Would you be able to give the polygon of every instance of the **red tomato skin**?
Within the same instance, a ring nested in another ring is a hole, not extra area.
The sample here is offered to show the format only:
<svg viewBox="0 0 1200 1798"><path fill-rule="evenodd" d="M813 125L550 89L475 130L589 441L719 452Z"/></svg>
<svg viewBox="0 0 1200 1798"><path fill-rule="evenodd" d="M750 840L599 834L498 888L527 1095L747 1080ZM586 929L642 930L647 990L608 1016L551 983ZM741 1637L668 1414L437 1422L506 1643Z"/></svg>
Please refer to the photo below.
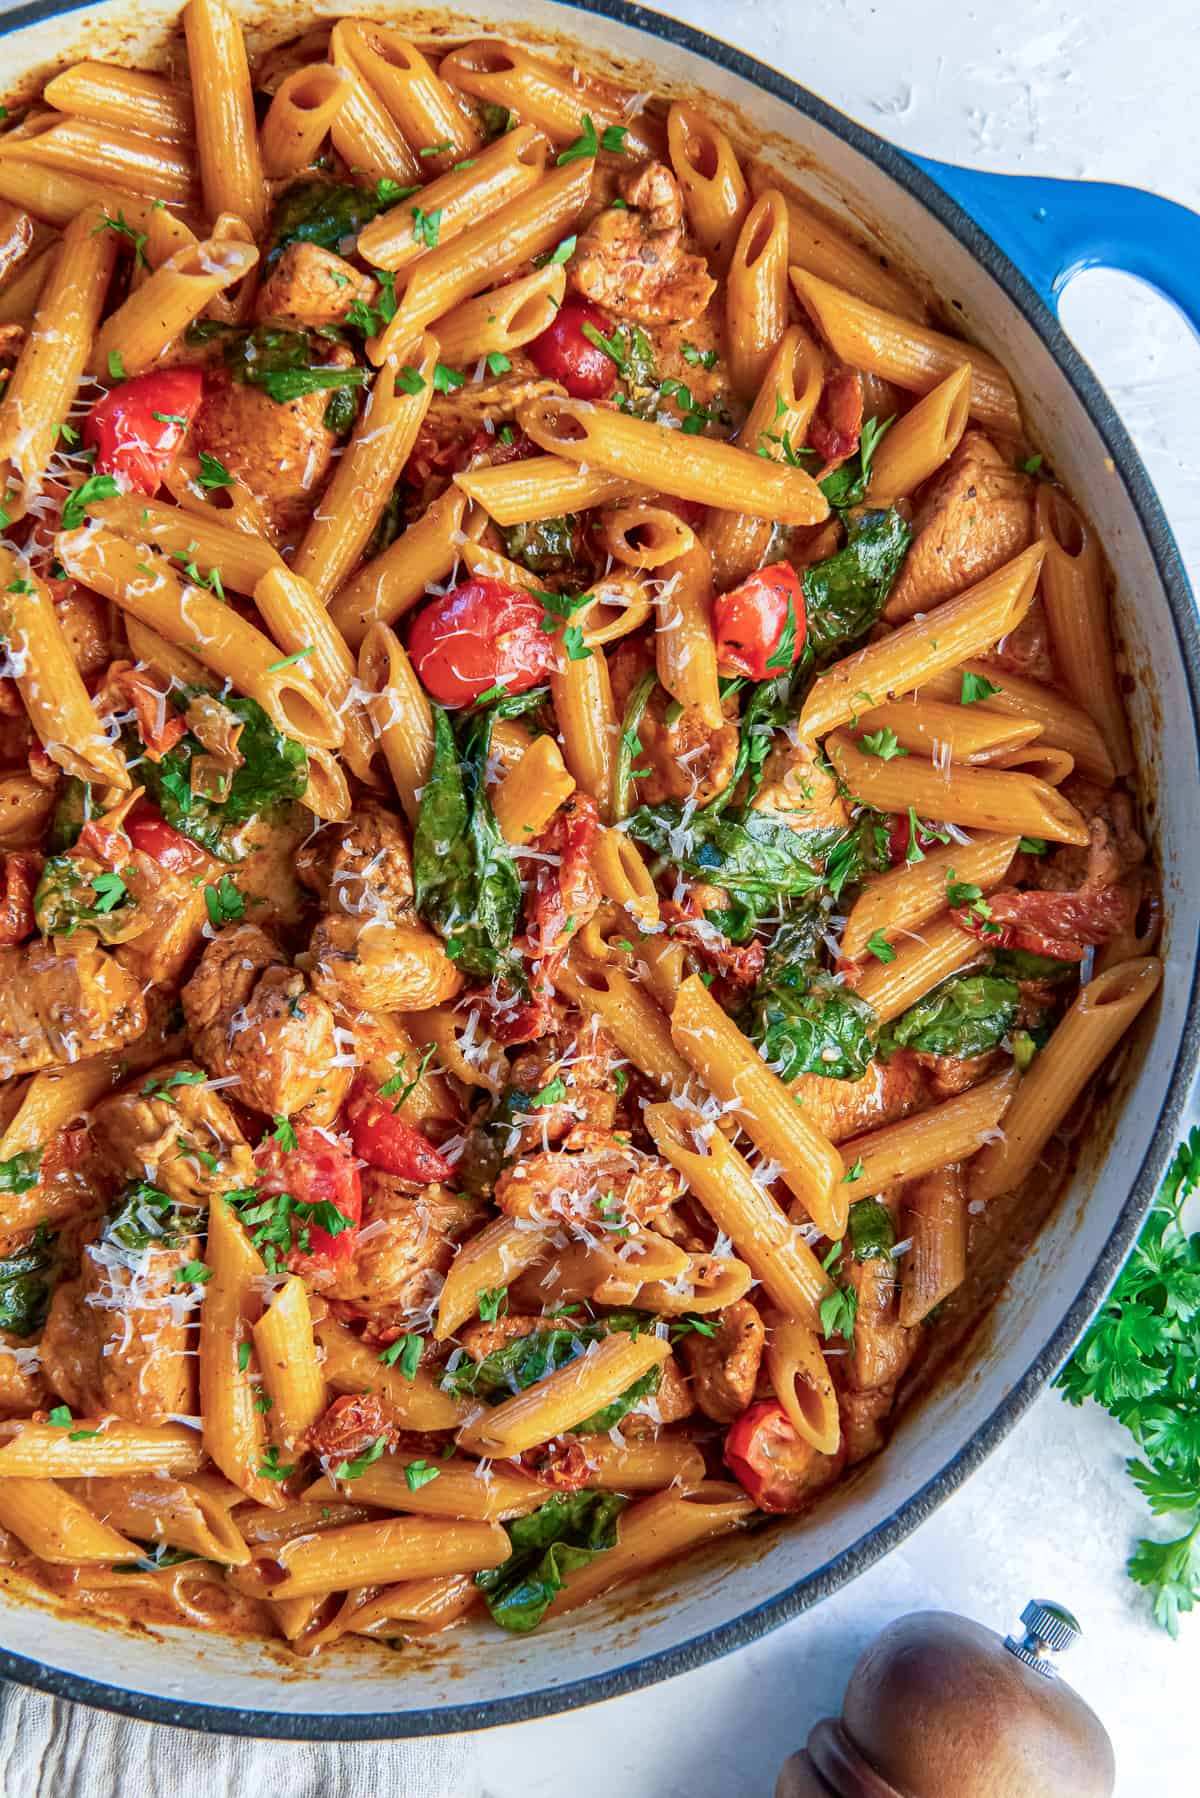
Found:
<svg viewBox="0 0 1200 1798"><path fill-rule="evenodd" d="M615 385L618 371L613 359L584 335L583 327L586 323L605 336L612 335L612 321L593 303L585 299L573 297L566 300L547 329L527 346L527 353L540 373L561 383L572 398L593 400L607 397Z"/></svg>
<svg viewBox="0 0 1200 1798"><path fill-rule="evenodd" d="M420 1131L409 1125L394 1113L387 1102L358 1084L347 1102L346 1115L352 1144L356 1155L376 1169L416 1183L426 1184L449 1179L453 1168Z"/></svg>
<svg viewBox="0 0 1200 1798"><path fill-rule="evenodd" d="M713 624L719 666L723 674L744 675L757 682L788 671L801 653L807 632L802 581L788 562L779 562L756 572L738 586L713 600ZM788 622L789 608L795 626L790 656L785 659L777 654Z"/></svg>
<svg viewBox="0 0 1200 1798"><path fill-rule="evenodd" d="M542 630L543 606L528 593L491 577L475 577L430 602L417 616L410 634L409 651L419 679L433 698L448 708L467 706L501 682L509 693L521 693L539 683L555 660L554 637Z"/></svg>
<svg viewBox="0 0 1200 1798"><path fill-rule="evenodd" d="M134 848L144 853L166 872L184 872L204 864L209 859L200 847L165 822L157 808L147 802L139 802L127 816L125 830Z"/></svg>
<svg viewBox="0 0 1200 1798"><path fill-rule="evenodd" d="M93 405L82 428L83 447L97 450L95 472L122 476L137 492L155 494L178 455L203 397L203 377L199 369L181 368L154 370L116 386Z"/></svg>
<svg viewBox="0 0 1200 1798"><path fill-rule="evenodd" d="M801 1508L812 1489L814 1450L799 1436L778 1401L766 1401L752 1405L728 1428L722 1457L735 1478L760 1509L778 1514Z"/></svg>
<svg viewBox="0 0 1200 1798"><path fill-rule="evenodd" d="M3 891L0 900L0 946L12 946L23 941L33 933L35 925L33 898L41 868L40 857L14 852L4 856Z"/></svg>
<svg viewBox="0 0 1200 1798"><path fill-rule="evenodd" d="M911 822L907 814L891 814L892 822L889 828L889 857L892 867L907 862L912 834ZM938 838L925 832L918 823L916 834L916 845L922 852L940 846Z"/></svg>
<svg viewBox="0 0 1200 1798"><path fill-rule="evenodd" d="M359 1171L351 1152L339 1139L298 1121L293 1123L297 1144L296 1149L285 1152L271 1136L263 1138L255 1152L255 1161L260 1173L259 1192L265 1197L282 1191L307 1204L329 1201L350 1221L351 1227L333 1236L317 1225L309 1226L310 1246L306 1260L342 1265L350 1258L362 1214L362 1192Z"/></svg>
<svg viewBox="0 0 1200 1798"><path fill-rule="evenodd" d="M1081 961L1088 947L1101 947L1130 925L1137 907L1136 897L1125 888L1111 885L1071 892L1003 890L988 895L989 917L979 917L968 905L950 913L959 927L994 949L1018 949L1065 961Z"/></svg>

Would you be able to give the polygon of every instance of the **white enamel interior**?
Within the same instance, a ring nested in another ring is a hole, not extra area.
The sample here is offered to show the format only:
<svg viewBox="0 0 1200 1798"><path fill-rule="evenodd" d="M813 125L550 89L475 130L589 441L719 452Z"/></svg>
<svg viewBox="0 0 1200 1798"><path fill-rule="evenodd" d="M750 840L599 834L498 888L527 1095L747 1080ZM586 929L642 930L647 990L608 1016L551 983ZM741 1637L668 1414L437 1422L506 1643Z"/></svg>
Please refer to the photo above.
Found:
<svg viewBox="0 0 1200 1798"><path fill-rule="evenodd" d="M961 1385L943 1391L899 1427L890 1447L840 1501L805 1523L718 1549L646 1585L644 1603L600 1603L523 1639L482 1628L460 1632L438 1653L327 1653L309 1667L285 1667L271 1654L190 1631L150 1637L98 1630L33 1606L0 1600L0 1645L49 1666L162 1700L347 1719L371 1713L423 1712L427 1729L440 1709L520 1697L614 1672L689 1642L762 1607L853 1545L910 1500L964 1450L1054 1333L1088 1277L1124 1205L1149 1143L1181 1043L1197 936L1197 888L1182 878L1189 829L1196 840L1196 735L1176 636L1155 564L1122 480L1106 459L1105 446L1054 360L996 282L940 223L872 162L788 105L701 56L641 31L543 0L483 0L463 16L465 30L571 31L599 53L654 65L660 86L693 87L743 110L756 128L789 138L828 175L832 195L848 194L859 217L886 221L886 235L901 258L929 270L941 294L960 303L965 329L1001 357L1017 379L1027 417L1068 487L1099 526L1117 577L1120 626L1139 683L1135 721L1171 916L1167 977L1154 1030L1143 1030L1122 1072L1119 1124L1090 1130L1074 1187L996 1311ZM129 63L153 55L177 13L174 3L116 0L3 38L4 87L8 92L80 56L113 54ZM381 5L297 7L245 5L246 20L278 42L313 12L389 13Z"/></svg>

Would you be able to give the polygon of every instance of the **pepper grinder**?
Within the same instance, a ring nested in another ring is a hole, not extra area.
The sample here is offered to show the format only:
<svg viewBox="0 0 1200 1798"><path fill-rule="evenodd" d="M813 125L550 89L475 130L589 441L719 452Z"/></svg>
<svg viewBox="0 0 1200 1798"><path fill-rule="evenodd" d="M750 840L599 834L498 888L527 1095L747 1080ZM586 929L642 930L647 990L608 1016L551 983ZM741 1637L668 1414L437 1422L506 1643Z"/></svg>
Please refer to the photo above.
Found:
<svg viewBox="0 0 1200 1798"><path fill-rule="evenodd" d="M1055 1657L1079 1638L1081 1628L1069 1611L1053 1601L1031 1601L1022 1613L1023 1638L1005 1638L971 1620L945 1612L915 1612L890 1624L858 1659L847 1688L840 1719L824 1718L812 1729L805 1749L791 1756L780 1773L775 1798L1078 1798L1111 1798L1116 1778L1112 1743L1097 1716L1058 1675Z"/></svg>

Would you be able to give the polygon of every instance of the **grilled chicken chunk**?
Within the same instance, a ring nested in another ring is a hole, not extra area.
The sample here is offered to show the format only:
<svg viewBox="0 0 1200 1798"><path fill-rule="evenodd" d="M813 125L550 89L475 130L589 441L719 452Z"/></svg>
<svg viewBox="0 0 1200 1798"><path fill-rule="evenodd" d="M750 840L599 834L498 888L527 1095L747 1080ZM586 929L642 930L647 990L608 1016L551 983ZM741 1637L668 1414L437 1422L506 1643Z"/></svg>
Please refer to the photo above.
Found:
<svg viewBox="0 0 1200 1798"><path fill-rule="evenodd" d="M146 1006L138 981L84 932L75 937L50 940L36 939L19 946L0 947L0 1080L116 1050L140 1035L146 1028Z"/></svg>
<svg viewBox="0 0 1200 1798"><path fill-rule="evenodd" d="M1029 545L1033 535L1033 482L1014 468L980 431L967 431L953 456L926 492L915 515L913 540L884 610L887 619L898 622L930 609L993 572Z"/></svg>
<svg viewBox="0 0 1200 1798"><path fill-rule="evenodd" d="M206 1206L213 1195L249 1186L255 1177L251 1150L224 1098L207 1086L204 1069L187 1060L159 1066L122 1091L100 1101L92 1113L92 1134L106 1164L124 1179L144 1179L182 1205Z"/></svg>

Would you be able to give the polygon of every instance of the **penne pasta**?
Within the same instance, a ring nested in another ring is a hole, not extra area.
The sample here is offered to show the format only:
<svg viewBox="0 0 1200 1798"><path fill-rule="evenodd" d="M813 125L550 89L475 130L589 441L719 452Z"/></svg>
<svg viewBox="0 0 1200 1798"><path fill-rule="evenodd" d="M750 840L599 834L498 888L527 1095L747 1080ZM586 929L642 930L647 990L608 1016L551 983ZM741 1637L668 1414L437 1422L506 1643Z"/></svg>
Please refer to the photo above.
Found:
<svg viewBox="0 0 1200 1798"><path fill-rule="evenodd" d="M330 619L352 650L360 649L372 624L393 625L422 598L430 585L445 578L458 562L467 496L452 485L381 554L364 564L359 572L338 589L329 606Z"/></svg>
<svg viewBox="0 0 1200 1798"><path fill-rule="evenodd" d="M686 1178L690 1191L733 1245L775 1304L788 1314L817 1328L820 1302L833 1290L831 1281L797 1227L793 1225L739 1152L718 1132L693 1113L672 1104L659 1104L646 1108L645 1121L662 1155Z"/></svg>
<svg viewBox="0 0 1200 1798"><path fill-rule="evenodd" d="M604 819L612 812L616 755L620 727L613 699L607 663L602 653L590 650L582 657L566 656L550 673L550 689L561 735L564 760L578 787L595 799Z"/></svg>
<svg viewBox="0 0 1200 1798"><path fill-rule="evenodd" d="M775 189L766 189L753 203L742 224L727 271L725 336L732 385L737 392L748 395L757 389L787 325L788 293L788 218L783 196Z"/></svg>
<svg viewBox="0 0 1200 1798"><path fill-rule="evenodd" d="M797 298L840 360L852 367L879 376L910 392L925 395L938 386L966 360L971 368L970 413L982 426L1013 437L1021 432L1020 410L1012 383L998 361L984 350L877 307L795 266L790 276Z"/></svg>
<svg viewBox="0 0 1200 1798"><path fill-rule="evenodd" d="M455 485L480 506L500 525L506 527L635 497L639 491L636 482L589 468L583 468L565 458L547 455L513 463L476 469L454 476Z"/></svg>
<svg viewBox="0 0 1200 1798"><path fill-rule="evenodd" d="M940 761L951 779L956 761L995 764L1006 751L1023 749L1039 735L1041 727L1033 721L931 699L920 693L903 702L889 702L860 715L857 726L870 738L889 731L905 751Z"/></svg>
<svg viewBox="0 0 1200 1798"><path fill-rule="evenodd" d="M467 1452L481 1456L514 1457L567 1431L599 1411L664 1362L670 1355L669 1343L654 1335L612 1332L589 1350L513 1397L488 1410L478 1407L459 1431L458 1442Z"/></svg>
<svg viewBox="0 0 1200 1798"><path fill-rule="evenodd" d="M619 1520L617 1546L565 1575L563 1589L551 1600L550 1615L555 1615L590 1601L615 1585L634 1579L661 1563L743 1525L753 1512L752 1502L734 1485L708 1480L690 1493L663 1492L642 1500L629 1508Z"/></svg>
<svg viewBox="0 0 1200 1798"><path fill-rule="evenodd" d="M344 737L344 727L332 708L296 667L282 665L272 641L218 600L213 590L182 581L164 559L145 545L130 543L107 530L85 527L58 537L59 555L67 571L178 646L195 650L206 667L257 701L282 733L321 748L337 747Z"/></svg>
<svg viewBox="0 0 1200 1798"><path fill-rule="evenodd" d="M499 1524L483 1522L449 1522L444 1519L397 1518L379 1522L355 1523L301 1537L280 1545L274 1556L253 1563L260 1574L272 1569L262 1588L275 1602L405 1579L475 1571L500 1564L510 1553L509 1538Z"/></svg>
<svg viewBox="0 0 1200 1798"><path fill-rule="evenodd" d="M8 1478L47 1479L129 1475L151 1472L190 1474L199 1471L205 1455L197 1432L182 1425L136 1425L109 1418L76 1418L66 1427L45 1423L21 1422L0 1449L0 1491Z"/></svg>
<svg viewBox="0 0 1200 1798"><path fill-rule="evenodd" d="M949 460L964 434L970 413L971 389L971 363L963 361L891 425L876 451L871 466L869 493L872 504L882 505L909 496Z"/></svg>
<svg viewBox="0 0 1200 1798"><path fill-rule="evenodd" d="M1002 834L1016 834L1081 845L1088 843L1088 825L1076 808L1044 781L1026 773L994 767L955 766L946 776L937 765L910 757L900 761L863 754L849 733L838 731L826 739L826 749L842 781L858 801L886 811L913 808L917 814Z"/></svg>
<svg viewBox="0 0 1200 1798"><path fill-rule="evenodd" d="M963 1161L974 1155L999 1127L1016 1089L1017 1075L1010 1069L908 1118L846 1141L839 1147L854 1197L876 1193L900 1180L916 1179L951 1163Z"/></svg>
<svg viewBox="0 0 1200 1798"><path fill-rule="evenodd" d="M400 128L356 60L348 21L338 20L330 32L328 50L330 62L349 82L349 91L331 121L330 133L335 151L352 168L362 170L375 180L384 179L408 186L419 173L419 163Z"/></svg>
<svg viewBox="0 0 1200 1798"><path fill-rule="evenodd" d="M285 1502L277 1474L272 1475L267 1458L265 1427L247 1357L239 1353L243 1344L251 1344L253 1327L262 1312L261 1284L266 1267L227 1200L215 1196L209 1215L206 1257L211 1276L206 1287L200 1321L199 1364L204 1450L227 1480L255 1502L276 1510Z"/></svg>
<svg viewBox="0 0 1200 1798"><path fill-rule="evenodd" d="M442 357L451 367L469 365L481 358L495 360L508 357L542 334L552 323L565 295L565 274L561 265L548 265L473 300L467 300L439 320L437 334Z"/></svg>
<svg viewBox="0 0 1200 1798"><path fill-rule="evenodd" d="M405 276L399 287L410 278L413 267L439 249L444 263L450 256L449 246L465 232L543 182L548 145L531 127L526 126L501 137L463 168L448 172L369 223L359 237L359 252L372 264ZM424 226L426 219L437 220L434 228Z"/></svg>
<svg viewBox="0 0 1200 1798"><path fill-rule="evenodd" d="M907 932L916 932L939 915L947 906L947 887L951 880L979 886L984 896L1001 884L1016 852L1019 839L1015 836L981 835L968 845L949 844L926 852L920 861L901 865L868 880L851 908L842 938L841 951L846 960L861 960L873 936L893 943Z"/></svg>
<svg viewBox="0 0 1200 1798"><path fill-rule="evenodd" d="M1100 1065L1156 993L1162 981L1163 963L1152 955L1110 967L1085 984L1044 1050L1040 1051L1018 1085L1004 1117L1002 1135L987 1144L969 1172L971 1200L985 1202L1017 1188L1032 1173L1051 1134L1062 1123Z"/></svg>
<svg viewBox="0 0 1200 1798"><path fill-rule="evenodd" d="M663 564L657 605L658 621L654 639L658 680L675 701L697 716L709 730L718 730L724 721L711 616L712 570L708 551L698 543L670 563Z"/></svg>
<svg viewBox="0 0 1200 1798"><path fill-rule="evenodd" d="M670 107L667 122L668 147L672 167L681 188L689 226L697 244L713 266L723 271L728 265L751 202L748 185L728 135L695 106L676 100Z"/></svg>
<svg viewBox="0 0 1200 1798"><path fill-rule="evenodd" d="M372 727L381 745L394 786L409 819L415 823L420 811L419 795L428 778L434 747L432 712L407 655L392 630L383 623L372 623L359 649L359 683L372 696L365 702Z"/></svg>
<svg viewBox="0 0 1200 1798"><path fill-rule="evenodd" d="M417 154L436 152L436 161L470 156L480 145L480 133L474 122L418 48L398 32L373 22L352 20L344 25L343 48L369 85L379 97Z"/></svg>
<svg viewBox="0 0 1200 1798"><path fill-rule="evenodd" d="M259 1371L271 1405L268 1420L271 1439L285 1449L294 1447L325 1410L326 1392L314 1336L312 1316L306 1289L299 1277L291 1276L273 1297L251 1331Z"/></svg>
<svg viewBox="0 0 1200 1798"><path fill-rule="evenodd" d="M857 996L871 1006L881 1024L889 1023L949 976L981 960L985 954L985 945L958 927L950 916L925 924L918 935L903 938L890 960L869 959L856 988Z"/></svg>
<svg viewBox="0 0 1200 1798"><path fill-rule="evenodd" d="M343 1485L358 1502L387 1509L440 1518L498 1522L530 1513L545 1502L546 1487L516 1468L505 1465L488 1466L461 1456L436 1462L436 1475L421 1483L408 1477L408 1469L414 1457L398 1453L385 1455L354 1475L352 1485L332 1477L321 1478L305 1491L309 1502L326 1502L342 1495ZM430 1471L423 1462L420 1471Z"/></svg>
<svg viewBox="0 0 1200 1798"><path fill-rule="evenodd" d="M561 67L501 39L481 38L456 47L438 66L442 81L480 100L510 109L522 121L537 126L557 147L571 143L580 136L583 112L590 116L598 133L612 126L626 127L621 146L626 154L645 155L649 147L644 137L629 128L625 112L606 103L604 91L580 78L579 71Z"/></svg>
<svg viewBox="0 0 1200 1798"><path fill-rule="evenodd" d="M836 1454L841 1434L836 1391L815 1329L795 1319L783 1318L771 1325L765 1352L766 1368L774 1393L798 1436L821 1455Z"/></svg>
<svg viewBox="0 0 1200 1798"><path fill-rule="evenodd" d="M514 768L505 774L493 796L493 811L505 841L515 845L528 844L544 830L554 815L575 789L575 781L567 770L559 747L548 735L534 740Z"/></svg>
<svg viewBox="0 0 1200 1798"><path fill-rule="evenodd" d="M41 1560L54 1564L126 1563L142 1558L140 1549L93 1515L83 1503L46 1477L0 1479L0 1524Z"/></svg>
<svg viewBox="0 0 1200 1798"><path fill-rule="evenodd" d="M107 321L96 338L91 357L93 373L100 375L119 367L129 378L151 367L218 295L245 278L258 262L258 251L252 245L212 239L183 248L162 263Z"/></svg>
<svg viewBox="0 0 1200 1798"><path fill-rule="evenodd" d="M735 1111L739 1122L767 1161L779 1164L783 1180L826 1235L839 1238L845 1229L845 1199L838 1189L840 1163L836 1150L802 1115L789 1091L718 1004L698 976L691 975L681 983L671 1018L672 1040L713 1094Z"/></svg>
<svg viewBox="0 0 1200 1798"><path fill-rule="evenodd" d="M463 1245L451 1266L439 1296L434 1331L435 1340L443 1341L453 1335L465 1321L477 1314L481 1293L508 1287L512 1280L542 1256L548 1233L529 1220L499 1216Z"/></svg>
<svg viewBox="0 0 1200 1798"><path fill-rule="evenodd" d="M189 92L157 75L96 62L82 62L59 73L44 86L43 99L58 111L150 136L186 142L193 137L195 121Z"/></svg>
<svg viewBox="0 0 1200 1798"><path fill-rule="evenodd" d="M864 248L836 223L780 179L776 171L761 162L752 162L749 172L750 190L756 196L769 188L777 188L784 194L788 216L788 261L792 265L875 306L920 324L927 318L927 308L912 286L889 265L889 259L875 249Z"/></svg>
<svg viewBox="0 0 1200 1798"><path fill-rule="evenodd" d="M955 1164L937 1169L903 1188L901 1228L909 1246L900 1261L901 1291L898 1321L908 1329L922 1322L937 1305L961 1285L966 1276L967 1236L967 1202L961 1168Z"/></svg>
<svg viewBox="0 0 1200 1798"><path fill-rule="evenodd" d="M1036 544L957 597L941 604L932 615L906 623L889 635L837 661L814 681L804 702L799 723L800 735L808 740L821 737L889 698L900 698L992 646L1019 624L1032 603L1045 551Z"/></svg>
<svg viewBox="0 0 1200 1798"><path fill-rule="evenodd" d="M517 419L533 440L547 451L681 498L798 525L819 522L828 515L828 504L813 479L802 470L757 457L736 446L671 429L584 401L547 395L521 406Z"/></svg>
<svg viewBox="0 0 1200 1798"><path fill-rule="evenodd" d="M223 213L235 214L257 238L267 221L267 196L259 150L250 72L240 23L223 0L190 0L183 13L195 114L196 148L207 213L213 222ZM187 186L176 198L187 200Z"/></svg>
<svg viewBox="0 0 1200 1798"><path fill-rule="evenodd" d="M1060 489L1043 482L1037 490L1036 513L1039 536L1046 550L1041 589L1055 657L1070 695L1095 721L1118 775L1127 774L1135 764L1122 697L1110 623L1104 570L1099 545L1090 527Z"/></svg>
<svg viewBox="0 0 1200 1798"><path fill-rule="evenodd" d="M966 678L984 687L983 696L974 702L981 710L996 711L1039 724L1038 749L1057 748L1068 752L1081 772L1104 785L1112 785L1116 776L1112 759L1097 727L1088 714L1053 689L985 662L967 659L957 668L941 671L921 681L921 696L960 702Z"/></svg>
<svg viewBox="0 0 1200 1798"><path fill-rule="evenodd" d="M316 1337L324 1352L323 1371L327 1382L335 1392L368 1392L380 1395L401 1427L418 1431L452 1429L460 1423L471 1407L442 1390L426 1370L419 1368L410 1380L400 1370L383 1362L379 1355L330 1315L316 1323Z"/></svg>
<svg viewBox="0 0 1200 1798"><path fill-rule="evenodd" d="M287 76L276 90L261 127L259 140L264 173L271 178L287 178L311 167L332 128L335 118L354 90L354 79L348 72L326 63L300 67Z"/></svg>

